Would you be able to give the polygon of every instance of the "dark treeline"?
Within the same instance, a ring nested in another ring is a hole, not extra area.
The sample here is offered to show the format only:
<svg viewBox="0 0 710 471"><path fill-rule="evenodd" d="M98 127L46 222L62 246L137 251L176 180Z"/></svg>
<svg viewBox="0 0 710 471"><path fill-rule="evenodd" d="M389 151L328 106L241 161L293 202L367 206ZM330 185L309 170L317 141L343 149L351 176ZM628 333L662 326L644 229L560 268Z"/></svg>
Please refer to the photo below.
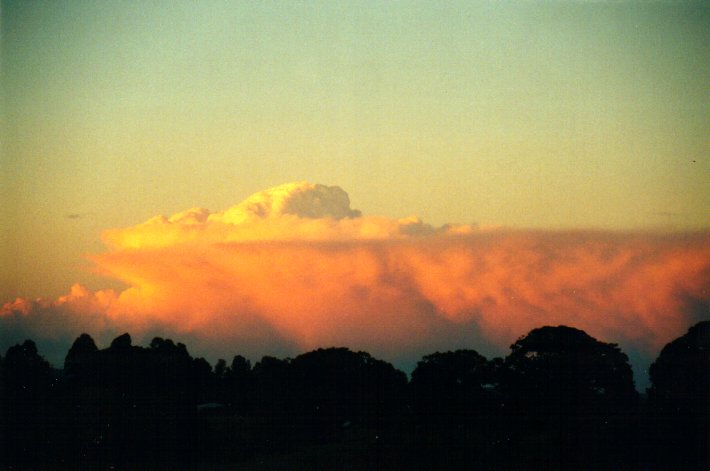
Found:
<svg viewBox="0 0 710 471"><path fill-rule="evenodd" d="M0 431L2 462L11 469L372 469L555 469L708 470L710 383L710 320L693 326L688 333L665 346L650 370L651 386L643 396L636 392L627 356L616 345L598 341L580 330L563 326L537 328L515 342L506 358L487 359L473 350L436 353L421 358L409 381L404 373L364 352L353 352L345 348L318 349L287 360L266 356L254 365L238 354L229 363L220 359L214 367L202 358L193 358L183 344L156 337L148 347L134 346L128 333L116 338L108 348L99 350L90 336L82 334L67 353L63 370L55 370L43 359L31 339L12 347L0 359Z"/></svg>

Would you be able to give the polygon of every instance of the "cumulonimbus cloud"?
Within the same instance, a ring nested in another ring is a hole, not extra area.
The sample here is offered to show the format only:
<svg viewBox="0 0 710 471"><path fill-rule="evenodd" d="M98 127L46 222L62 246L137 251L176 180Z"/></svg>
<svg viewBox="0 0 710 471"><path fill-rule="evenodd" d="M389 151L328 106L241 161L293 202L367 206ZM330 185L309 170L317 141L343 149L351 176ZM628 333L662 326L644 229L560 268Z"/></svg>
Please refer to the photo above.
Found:
<svg viewBox="0 0 710 471"><path fill-rule="evenodd" d="M414 217L400 220L365 216L350 208L349 196L340 188L296 182L264 191L225 211L216 213L196 208L168 217L160 216L133 227L105 231L106 252L92 257L99 272L122 281L129 287L118 294L110 290L93 292L76 285L70 294L57 300L17 301L5 305L0 316L0 326L33 325L38 332L55 323L33 323L32 319L72 319L65 325L77 335L85 330L99 337L101 332L128 330L135 334L166 331L208 346L227 345L227 351L284 352L341 344L393 359L414 352L484 344L502 353L515 338L538 326L565 324L581 328L594 336L650 355L708 313L710 300L710 233L674 233L485 229L464 225L435 228Z"/></svg>

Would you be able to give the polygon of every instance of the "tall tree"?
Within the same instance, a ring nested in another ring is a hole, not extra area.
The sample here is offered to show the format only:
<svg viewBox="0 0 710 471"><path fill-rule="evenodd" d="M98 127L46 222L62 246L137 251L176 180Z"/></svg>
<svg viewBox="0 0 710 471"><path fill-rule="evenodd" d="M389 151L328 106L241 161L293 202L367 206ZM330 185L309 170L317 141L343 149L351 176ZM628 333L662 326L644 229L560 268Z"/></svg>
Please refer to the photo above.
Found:
<svg viewBox="0 0 710 471"><path fill-rule="evenodd" d="M589 468L604 469L634 459L636 442L632 425L635 414L638 396L634 386L632 371L627 357L616 344L600 342L581 330L565 326L536 328L510 346L512 351L505 361L503 384L506 409L515 429L511 431L521 443L537 443L526 449L522 444L521 455L528 461L553 469Z"/></svg>
<svg viewBox="0 0 710 471"><path fill-rule="evenodd" d="M653 423L647 429L652 432L651 440L653 444L651 448L653 466L666 469L710 470L710 321L705 321L692 326L687 333L665 345L657 359L651 366L650 371L651 386L648 391Z"/></svg>
<svg viewBox="0 0 710 471"><path fill-rule="evenodd" d="M19 462L36 460L42 456L42 452L48 449L47 444L52 438L48 429L48 402L51 390L55 383L52 370L48 362L39 353L33 340L27 340L9 348L2 362L0 407L2 419L0 435L3 439L1 443L3 455Z"/></svg>
<svg viewBox="0 0 710 471"><path fill-rule="evenodd" d="M64 367L64 371L66 375L71 377L86 378L96 374L97 360L97 355L98 349L92 337L83 332L73 343L65 358Z"/></svg>

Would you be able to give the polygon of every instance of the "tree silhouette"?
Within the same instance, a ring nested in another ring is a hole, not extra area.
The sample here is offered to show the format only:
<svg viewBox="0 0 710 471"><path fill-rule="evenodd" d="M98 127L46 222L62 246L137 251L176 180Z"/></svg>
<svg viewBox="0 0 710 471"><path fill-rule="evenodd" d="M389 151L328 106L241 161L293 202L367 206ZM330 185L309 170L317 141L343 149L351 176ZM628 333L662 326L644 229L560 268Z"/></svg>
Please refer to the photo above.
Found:
<svg viewBox="0 0 710 471"><path fill-rule="evenodd" d="M648 408L640 409L627 356L614 344L600 342L580 330L566 326L536 328L515 342L508 357L488 360L473 349L424 355L412 374L411 382L389 363L346 348L317 349L289 360L265 356L253 368L248 359L236 354L230 363L219 359L214 371L205 359L192 357L184 344L156 336L147 347L136 346L127 332L113 340L108 348L100 349L88 334L78 336L64 360L64 374L51 368L30 339L12 347L0 358L0 439L3 462L21 470L57 466L88 469L186 467L241 465L285 452L309 455L308 467L370 469L382 466L415 469L707 469L710 380L710 322L702 322L666 346L652 366ZM216 401L225 404L218 412L206 413Z"/></svg>
<svg viewBox="0 0 710 471"><path fill-rule="evenodd" d="M494 371L486 358L473 350L459 350L431 354L423 357L412 374L410 385L413 408L424 431L425 441L418 447L419 461L433 468L470 468L475 463L482 467L490 458L487 447L495 433L493 415L496 411Z"/></svg>
<svg viewBox="0 0 710 471"><path fill-rule="evenodd" d="M234 356L230 366L226 368L223 377L223 381L225 385L224 401L232 406L235 413L243 416L252 412L254 405L255 383L255 378L250 361L240 355Z"/></svg>
<svg viewBox="0 0 710 471"><path fill-rule="evenodd" d="M49 363L38 353L36 345L32 340L25 340L23 344L14 346L9 348L3 360L3 375L5 392L9 397L21 395L23 400L42 399L46 394L52 378L52 372Z"/></svg>
<svg viewBox="0 0 710 471"><path fill-rule="evenodd" d="M704 470L710 467L709 451L710 445L710 321L705 321L692 326L686 334L674 340L666 345L650 369L651 386L648 391L649 399L652 414L652 424L647 428L654 432L651 439L652 444L653 466L662 469L673 469Z"/></svg>
<svg viewBox="0 0 710 471"><path fill-rule="evenodd" d="M257 402L256 406L259 413L268 416L275 416L287 413L290 401L291 389L290 371L289 369L290 359L280 359L270 356L264 356L260 361L256 363L253 369L254 376L257 393Z"/></svg>
<svg viewBox="0 0 710 471"><path fill-rule="evenodd" d="M225 360L220 358L215 365L214 370L215 375L219 380L223 379L227 371L227 367L226 362Z"/></svg>
<svg viewBox="0 0 710 471"><path fill-rule="evenodd" d="M48 362L38 353L35 343L29 339L20 344L10 347L2 361L2 381L0 403L2 422L2 451L5 456L18 461L31 461L42 457L42 452L52 440L49 428L47 402L54 384L53 372Z"/></svg>
<svg viewBox="0 0 710 471"><path fill-rule="evenodd" d="M548 414L580 410L619 408L623 410L632 405L637 396L633 382L633 374L626 355L614 344L600 342L580 330L565 326L537 328L511 345L511 353L506 359L507 369L513 373L510 377L524 402L532 401L543 408L541 412Z"/></svg>
<svg viewBox="0 0 710 471"><path fill-rule="evenodd" d="M412 374L411 385L414 403L417 412L423 415L436 416L457 417L464 417L476 412L485 405L488 393L486 387L491 381L488 363L485 357L472 350L458 350L454 352L436 353L425 356L418 364Z"/></svg>
<svg viewBox="0 0 710 471"><path fill-rule="evenodd" d="M650 367L650 377L652 385L649 389L649 398L661 412L683 415L707 416L710 405L710 321L705 321L692 326L686 334L665 345L656 361Z"/></svg>
<svg viewBox="0 0 710 471"><path fill-rule="evenodd" d="M631 424L637 402L637 393L634 387L632 371L626 355L614 344L600 342L580 330L565 326L536 328L511 345L511 353L505 360L503 383L506 410L515 428L511 432L517 436L521 443L529 443L531 448L520 450L527 459L549 469L584 468L605 468L623 460L633 459L634 453L630 448L635 442L631 437Z"/></svg>
<svg viewBox="0 0 710 471"><path fill-rule="evenodd" d="M151 463L170 463L188 458L187 453L192 448L187 446L193 437L193 421L198 400L210 390L210 380L205 380L204 369L211 376L211 367L206 362L193 360L184 345L157 337L152 340L149 348L135 347L129 334L123 334L112 341L108 349L98 350L90 336L82 334L74 343L66 357L65 364L64 426L72 438L67 443L68 453L84 457L87 461L106 465L132 461Z"/></svg>
<svg viewBox="0 0 710 471"><path fill-rule="evenodd" d="M302 413L316 417L328 423L331 432L335 433L344 423L356 421L371 423L388 415L398 406L406 385L406 377L388 363L372 358L367 352L353 352L346 348L329 348L312 351L294 358L290 365L294 399Z"/></svg>
<svg viewBox="0 0 710 471"><path fill-rule="evenodd" d="M97 355L98 349L93 339L88 334L83 333L73 343L65 358L64 367L64 372L66 376L80 378L83 380L91 379L97 372Z"/></svg>

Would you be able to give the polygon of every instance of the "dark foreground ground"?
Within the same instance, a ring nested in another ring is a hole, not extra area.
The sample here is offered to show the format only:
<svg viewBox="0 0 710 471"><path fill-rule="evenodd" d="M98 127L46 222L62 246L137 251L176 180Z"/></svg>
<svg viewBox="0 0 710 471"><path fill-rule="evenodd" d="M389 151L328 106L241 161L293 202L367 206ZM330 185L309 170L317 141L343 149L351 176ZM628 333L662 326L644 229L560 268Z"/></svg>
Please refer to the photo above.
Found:
<svg viewBox="0 0 710 471"><path fill-rule="evenodd" d="M603 343L574 328L562 326L535 329L512 345L508 357L487 359L471 349L423 356L410 378L386 362L346 348L319 349L291 359L264 358L254 366L237 354L229 366L222 360L213 367L203 359L191 357L184 345L156 337L147 348L134 346L128 333L116 338L109 348L99 350L88 335L80 336L68 352L63 370L52 369L29 340L10 348L0 360L0 465L11 470L452 470L668 470L707 471L710 467L710 321L699 323L664 348L650 369L651 387L643 396L636 391L627 356L614 344Z"/></svg>

